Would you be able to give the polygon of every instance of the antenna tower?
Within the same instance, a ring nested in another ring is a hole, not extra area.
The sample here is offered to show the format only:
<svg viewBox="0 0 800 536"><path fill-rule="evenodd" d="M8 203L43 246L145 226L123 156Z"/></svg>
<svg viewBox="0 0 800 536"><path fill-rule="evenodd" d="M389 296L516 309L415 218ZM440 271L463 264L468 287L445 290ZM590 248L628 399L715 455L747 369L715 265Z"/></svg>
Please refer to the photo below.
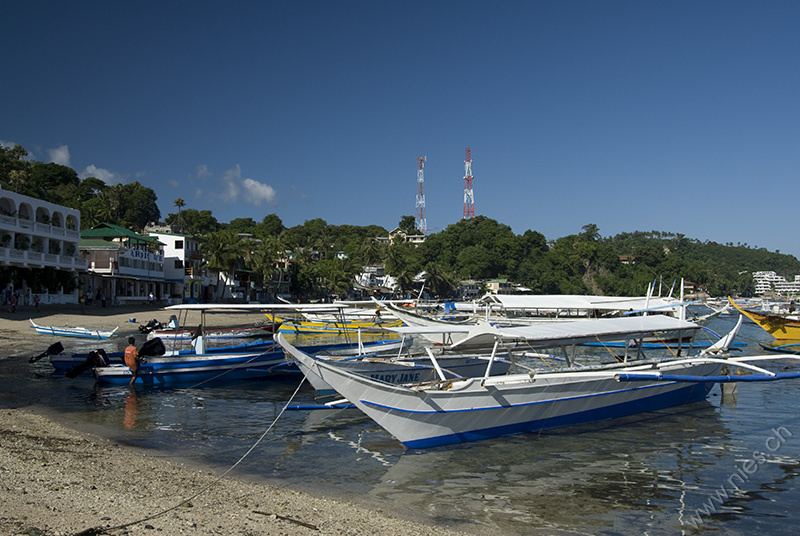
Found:
<svg viewBox="0 0 800 536"><path fill-rule="evenodd" d="M465 170L465 174L464 179L465 183L464 198L464 208L463 219L469 219L475 217L474 206L473 181L471 166L472 162L471 155L471 149L466 147Z"/></svg>
<svg viewBox="0 0 800 536"><path fill-rule="evenodd" d="M415 218L416 228L423 234L427 234L427 225L425 213L424 175L424 164L427 157L421 156L416 158L418 164L417 177L417 188L416 203Z"/></svg>

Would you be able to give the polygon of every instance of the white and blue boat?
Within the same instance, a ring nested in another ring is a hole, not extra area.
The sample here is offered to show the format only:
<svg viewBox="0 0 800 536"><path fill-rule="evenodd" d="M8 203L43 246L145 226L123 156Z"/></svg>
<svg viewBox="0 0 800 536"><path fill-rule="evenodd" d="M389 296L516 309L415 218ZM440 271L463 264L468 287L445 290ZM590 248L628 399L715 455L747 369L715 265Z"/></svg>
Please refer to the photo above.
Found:
<svg viewBox="0 0 800 536"><path fill-rule="evenodd" d="M741 323L717 344L692 358L640 359L626 354L619 363L580 367L569 357L567 368L515 374L454 379L441 378L427 384L395 385L343 369L333 362L317 358L292 346L282 334L277 335L278 342L303 368L306 374L315 374L404 444L412 448L431 447L599 421L642 413L703 400L715 384L734 381L768 381L800 377L798 372L771 372L748 362L775 359L762 356L731 358L726 353ZM697 324L660 315L568 322L538 326L496 329L495 340L525 339L532 347L572 347L588 340L640 339L655 332L697 330ZM722 375L725 366L752 373L740 376Z"/></svg>
<svg viewBox="0 0 800 536"><path fill-rule="evenodd" d="M94 339L107 339L116 336L115 333L118 329L118 326L112 330L96 329L91 329L80 327L54 326L45 326L34 323L32 319L29 319L32 327L37 333L62 337L70 337Z"/></svg>
<svg viewBox="0 0 800 536"><path fill-rule="evenodd" d="M286 355L283 349L276 344L257 350L239 346L234 350L212 352L204 349L201 340L194 353L182 353L149 357L139 367L135 385L166 386L194 385L201 382L227 382L237 380L252 380L272 377L290 372L292 367L286 367ZM354 355L376 352L399 352L410 341L399 339L362 343L342 343L302 347L305 352L344 355ZM132 376L130 369L122 364L111 364L107 366L93 368L98 383L104 385L121 385L128 384Z"/></svg>
<svg viewBox="0 0 800 536"><path fill-rule="evenodd" d="M55 354L46 352L56 374L66 373L79 367L85 363L90 362L94 352L84 353L63 353L63 345L61 351ZM212 354L249 353L271 349L275 346L274 341L260 339L248 343L205 348L205 353ZM179 350L166 350L162 357L172 357L191 356L196 354L195 348ZM104 356L110 364L123 364L123 351L114 351L112 352L104 352ZM90 369L93 365L85 368Z"/></svg>

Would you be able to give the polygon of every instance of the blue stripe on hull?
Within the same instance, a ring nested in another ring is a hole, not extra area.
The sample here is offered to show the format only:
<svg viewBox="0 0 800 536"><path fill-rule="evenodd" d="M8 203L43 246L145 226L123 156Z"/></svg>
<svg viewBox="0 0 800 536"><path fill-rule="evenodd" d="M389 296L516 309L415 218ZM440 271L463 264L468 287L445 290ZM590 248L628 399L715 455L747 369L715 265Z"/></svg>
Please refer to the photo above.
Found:
<svg viewBox="0 0 800 536"><path fill-rule="evenodd" d="M210 380L222 382L242 380L258 379L275 376L269 369L271 365L265 365L262 367L244 367L229 371L222 370L187 372L166 372L142 373L138 376L135 385L158 386L168 386L189 385ZM98 379L98 383L106 385L127 385L130 381L131 375L119 376L105 376Z"/></svg>
<svg viewBox="0 0 800 536"><path fill-rule="evenodd" d="M498 437L545 430L612 419L661 410L666 408L704 400L714 384L705 383L692 385L657 395L590 410L549 418L485 429L411 441L404 443L408 448L424 448L468 442Z"/></svg>

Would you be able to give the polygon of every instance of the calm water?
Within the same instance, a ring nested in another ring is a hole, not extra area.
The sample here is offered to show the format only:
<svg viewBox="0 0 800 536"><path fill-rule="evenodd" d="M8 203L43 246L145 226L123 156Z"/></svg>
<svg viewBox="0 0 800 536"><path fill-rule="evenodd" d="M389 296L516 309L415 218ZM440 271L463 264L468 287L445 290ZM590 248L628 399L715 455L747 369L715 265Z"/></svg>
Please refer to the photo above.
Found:
<svg viewBox="0 0 800 536"><path fill-rule="evenodd" d="M799 381L739 385L737 395L723 394L717 385L706 402L596 425L418 451L408 450L358 411L287 411L256 450L236 469L240 475L366 502L388 511L423 512L436 522L485 533L502 531L511 534L660 534L720 532L727 534L795 534L800 517L796 504L800 503L800 417L797 410ZM155 456L184 456L223 470L233 464L264 432L299 385L299 378L190 390L140 390L133 394L126 388L99 388L90 377L73 380L52 376L47 360L31 366L20 357L0 360L0 382L6 405L38 404L60 413L63 419L90 428L116 440L150 449ZM745 323L738 339L748 343L746 353L759 353L757 342L772 339L758 327ZM314 392L306 383L294 398L296 403L314 403ZM717 319L711 327L721 333L734 325L731 319ZM82 343L70 343L69 349L77 349Z"/></svg>

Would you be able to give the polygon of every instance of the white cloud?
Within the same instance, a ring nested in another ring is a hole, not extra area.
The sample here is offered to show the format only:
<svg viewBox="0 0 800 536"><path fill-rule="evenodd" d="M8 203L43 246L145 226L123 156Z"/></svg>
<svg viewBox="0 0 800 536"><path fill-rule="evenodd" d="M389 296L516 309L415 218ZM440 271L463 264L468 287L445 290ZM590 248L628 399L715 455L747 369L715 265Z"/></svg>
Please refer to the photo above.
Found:
<svg viewBox="0 0 800 536"><path fill-rule="evenodd" d="M176 188L180 186L180 183L176 180L172 179L168 179L168 184L174 188Z"/></svg>
<svg viewBox="0 0 800 536"><path fill-rule="evenodd" d="M82 180L88 177L94 177L100 179L108 185L118 184L124 182L124 177L105 169L97 167L89 164L79 176Z"/></svg>
<svg viewBox="0 0 800 536"><path fill-rule="evenodd" d="M241 179L241 170L239 165L237 164L235 168L225 171L222 180L224 190L221 195L222 200L227 203L238 201Z"/></svg>
<svg viewBox="0 0 800 536"><path fill-rule="evenodd" d="M208 169L207 165L203 164L204 165L199 165L197 168L197 178L201 178L202 179L207 178L211 176L211 174Z"/></svg>
<svg viewBox="0 0 800 536"><path fill-rule="evenodd" d="M248 201L256 206L260 206L262 202L270 204L275 203L277 196L275 190L269 185L248 178L244 180L243 185L248 194Z"/></svg>
<svg viewBox="0 0 800 536"><path fill-rule="evenodd" d="M263 203L274 204L277 202L277 194L273 187L269 185L250 178L242 178L241 167L237 164L234 168L225 171L220 181L223 188L222 192L215 194L213 197L220 200L225 203L232 203L241 202L259 206ZM204 165L198 168L199 175L202 167L203 172L208 172Z"/></svg>
<svg viewBox="0 0 800 536"><path fill-rule="evenodd" d="M48 156L51 162L65 166L70 166L70 156L69 149L67 145L62 145L55 148L47 150Z"/></svg>

